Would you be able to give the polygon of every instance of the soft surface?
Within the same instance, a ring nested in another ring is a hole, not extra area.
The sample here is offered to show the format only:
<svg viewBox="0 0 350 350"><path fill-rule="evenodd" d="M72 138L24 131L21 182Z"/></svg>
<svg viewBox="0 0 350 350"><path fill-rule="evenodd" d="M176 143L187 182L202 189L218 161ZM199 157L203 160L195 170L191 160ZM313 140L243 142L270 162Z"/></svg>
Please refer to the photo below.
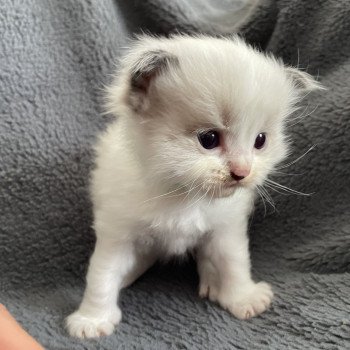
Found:
<svg viewBox="0 0 350 350"><path fill-rule="evenodd" d="M143 30L158 33L201 31L220 34L233 32L239 16L235 15L244 1L224 0L217 1L105 0L35 0L28 2L14 0L0 2L0 219L0 299L29 333L49 349L350 349L350 180L350 154L348 142L350 120L350 4L348 0L306 0L265 2L242 31L249 41L283 58L286 63L300 66L316 76L329 90L309 95L298 114L308 115L291 123L290 132L295 142L290 161L297 158L315 144L316 148L295 164L283 169L285 173L298 175L279 175L278 181L297 190L315 193L311 196L275 195L276 212L259 204L251 225L253 269L256 280L264 279L273 285L276 295L272 308L261 316L249 321L238 321L217 306L197 297L197 277L194 264L190 261L155 267L122 293L121 306L124 312L123 322L112 336L96 340L82 341L69 338L63 326L64 318L79 305L84 285L84 275L94 240L91 224L91 209L87 189L92 160L91 146L97 134L108 122L108 118L101 116L101 87L111 79L109 75L131 32Z"/></svg>

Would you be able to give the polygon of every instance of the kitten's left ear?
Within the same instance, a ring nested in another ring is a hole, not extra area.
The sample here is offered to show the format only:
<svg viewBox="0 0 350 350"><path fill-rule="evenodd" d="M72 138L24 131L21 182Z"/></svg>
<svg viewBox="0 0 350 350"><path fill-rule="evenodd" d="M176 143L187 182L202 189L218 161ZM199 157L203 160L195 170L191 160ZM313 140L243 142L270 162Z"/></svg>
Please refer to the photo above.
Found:
<svg viewBox="0 0 350 350"><path fill-rule="evenodd" d="M287 75L292 81L296 89L302 91L309 92L307 91L320 90L325 90L325 87L324 87L318 82L314 79L314 77L307 73L295 68L289 67L287 67L286 70Z"/></svg>

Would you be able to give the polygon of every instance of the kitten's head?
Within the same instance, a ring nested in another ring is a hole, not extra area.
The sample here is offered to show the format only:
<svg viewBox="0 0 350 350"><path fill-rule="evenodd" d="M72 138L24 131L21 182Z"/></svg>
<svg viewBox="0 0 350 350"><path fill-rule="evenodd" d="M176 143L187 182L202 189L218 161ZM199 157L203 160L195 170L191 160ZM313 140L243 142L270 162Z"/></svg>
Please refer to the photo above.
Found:
<svg viewBox="0 0 350 350"><path fill-rule="evenodd" d="M287 143L284 131L284 125L287 117L294 109L295 104L304 92L320 88L319 84L308 74L285 66L280 62L253 49L237 38L223 39L204 37L175 36L169 39L163 38L142 37L122 62L122 69L115 82L108 90L108 107L110 111L129 118L133 125L134 140L147 176L153 183L161 183L169 190L179 188L184 192L192 187L194 193L202 192L210 196L228 196L240 187L253 188L262 183L274 168L287 154Z"/></svg>

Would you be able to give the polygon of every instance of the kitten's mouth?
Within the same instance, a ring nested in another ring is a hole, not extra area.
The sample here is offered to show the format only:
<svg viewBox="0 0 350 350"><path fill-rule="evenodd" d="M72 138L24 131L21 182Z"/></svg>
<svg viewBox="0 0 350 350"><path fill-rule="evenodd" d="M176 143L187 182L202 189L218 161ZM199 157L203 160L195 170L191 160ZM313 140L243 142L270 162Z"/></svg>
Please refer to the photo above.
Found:
<svg viewBox="0 0 350 350"><path fill-rule="evenodd" d="M204 191L208 190L207 191L206 195L211 198L222 198L230 196L238 189L245 187L246 187L247 184L242 183L242 181L236 181L232 180L230 181L226 181L219 183L218 183L214 186L209 186L209 188L204 188Z"/></svg>
<svg viewBox="0 0 350 350"><path fill-rule="evenodd" d="M242 181L231 181L223 184L221 188L221 191L225 192L225 195L230 194L231 194L237 190L238 189L246 187L248 185L245 183L240 182Z"/></svg>
<svg viewBox="0 0 350 350"><path fill-rule="evenodd" d="M224 186L222 187L227 188L231 188L240 187L243 185L240 182L236 181L232 181L224 183Z"/></svg>

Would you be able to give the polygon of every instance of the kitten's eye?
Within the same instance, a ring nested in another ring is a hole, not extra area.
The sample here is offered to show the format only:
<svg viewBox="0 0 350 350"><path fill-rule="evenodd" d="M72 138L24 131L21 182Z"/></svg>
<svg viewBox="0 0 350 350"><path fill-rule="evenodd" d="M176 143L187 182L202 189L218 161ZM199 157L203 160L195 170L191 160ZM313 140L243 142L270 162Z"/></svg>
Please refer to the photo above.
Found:
<svg viewBox="0 0 350 350"><path fill-rule="evenodd" d="M263 148L264 145L266 140L266 134L264 133L259 133L255 140L254 148L259 149Z"/></svg>
<svg viewBox="0 0 350 350"><path fill-rule="evenodd" d="M202 146L206 149L212 149L218 147L220 143L220 137L219 132L218 132L214 130L210 130L208 131L199 133L198 135L198 139Z"/></svg>

